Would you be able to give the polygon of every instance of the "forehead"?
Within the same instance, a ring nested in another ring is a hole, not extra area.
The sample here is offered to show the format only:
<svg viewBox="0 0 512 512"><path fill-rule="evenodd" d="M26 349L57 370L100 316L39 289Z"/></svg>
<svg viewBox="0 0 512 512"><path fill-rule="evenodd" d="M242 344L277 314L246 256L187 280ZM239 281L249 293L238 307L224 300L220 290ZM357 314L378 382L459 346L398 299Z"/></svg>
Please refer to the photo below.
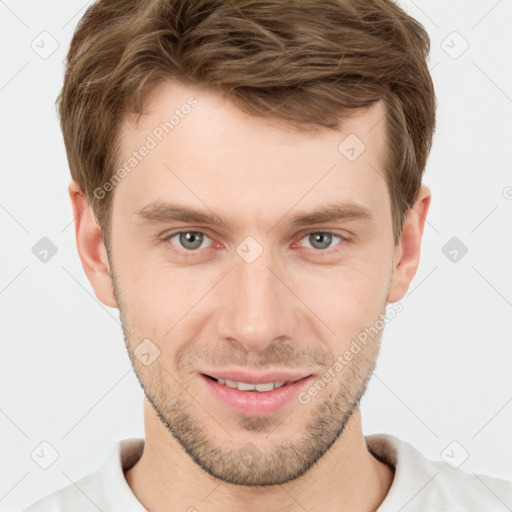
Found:
<svg viewBox="0 0 512 512"><path fill-rule="evenodd" d="M139 119L127 118L121 128L118 167L127 171L115 188L114 205L122 203L125 214L136 212L156 199L179 199L197 206L214 205L218 208L231 206L239 214L254 205L253 214L264 215L264 210L274 205L284 210L299 202L303 208L310 203L317 205L328 199L350 199L374 210L387 194L383 167L386 155L385 108L381 103L343 120L338 131L322 128L312 131L303 130L282 120L249 115L238 108L231 101L208 89L169 81L157 87L146 103L145 112Z"/></svg>

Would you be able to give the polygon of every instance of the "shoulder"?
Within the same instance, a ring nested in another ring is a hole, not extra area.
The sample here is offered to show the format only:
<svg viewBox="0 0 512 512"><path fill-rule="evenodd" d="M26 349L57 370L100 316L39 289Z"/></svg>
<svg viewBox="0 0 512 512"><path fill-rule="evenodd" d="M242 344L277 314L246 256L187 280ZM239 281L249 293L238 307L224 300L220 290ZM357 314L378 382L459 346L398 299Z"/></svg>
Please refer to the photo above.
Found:
<svg viewBox="0 0 512 512"><path fill-rule="evenodd" d="M145 510L135 497L124 477L124 471L133 465L141 456L145 440L134 438L118 441L113 447L109 455L103 464L98 470L43 498L26 508L23 512L67 512L71 510L75 512L108 512L112 510L121 510L141 512Z"/></svg>
<svg viewBox="0 0 512 512"><path fill-rule="evenodd" d="M369 451L382 461L395 467L395 477L389 492L378 511L383 512L405 508L409 511L435 510L440 511L479 511L483 510L502 511L510 510L512 506L512 483L501 479L466 472L443 461L433 461L426 458L416 449L408 443L390 435L379 434L365 437Z"/></svg>
<svg viewBox="0 0 512 512"><path fill-rule="evenodd" d="M99 501L97 475L96 473L92 473L75 483L58 490L51 494L39 500L24 510L23 512L61 512L72 509L75 512L98 512Z"/></svg>

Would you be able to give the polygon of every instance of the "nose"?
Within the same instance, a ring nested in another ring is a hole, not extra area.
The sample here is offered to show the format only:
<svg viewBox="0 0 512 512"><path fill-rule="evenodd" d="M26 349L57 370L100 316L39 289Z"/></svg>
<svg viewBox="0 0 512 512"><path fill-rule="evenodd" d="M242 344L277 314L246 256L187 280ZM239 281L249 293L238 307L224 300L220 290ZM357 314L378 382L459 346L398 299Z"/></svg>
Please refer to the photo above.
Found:
<svg viewBox="0 0 512 512"><path fill-rule="evenodd" d="M277 261L278 257L269 250L264 250L256 260L249 263L237 254L233 254L233 268L219 291L221 308L218 317L218 338L235 340L247 351L262 351L268 346L282 339L296 339L300 318L300 302L291 290L291 286Z"/></svg>

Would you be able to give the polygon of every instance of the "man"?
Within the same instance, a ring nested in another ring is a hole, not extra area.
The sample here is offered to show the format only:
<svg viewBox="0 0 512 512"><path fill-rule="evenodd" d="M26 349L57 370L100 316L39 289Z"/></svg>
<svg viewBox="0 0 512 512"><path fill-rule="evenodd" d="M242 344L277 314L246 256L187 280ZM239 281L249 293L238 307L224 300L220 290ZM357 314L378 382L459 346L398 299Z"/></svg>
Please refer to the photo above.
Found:
<svg viewBox="0 0 512 512"><path fill-rule="evenodd" d="M369 338L360 335L386 317L386 307L400 304L418 268L422 235L432 196L422 179L435 125L435 94L426 62L430 40L422 27L389 0L271 1L156 0L151 2L95 2L81 19L71 45L59 109L72 177L69 192L74 210L78 251L87 276L102 303L119 309L128 352L145 395L145 440L124 440L116 445L101 470L29 507L28 511L203 511L266 510L295 511L498 510L510 496L512 484L489 478L491 493L474 476L427 459L408 444L388 435L363 436L359 404L374 368L382 333Z"/></svg>

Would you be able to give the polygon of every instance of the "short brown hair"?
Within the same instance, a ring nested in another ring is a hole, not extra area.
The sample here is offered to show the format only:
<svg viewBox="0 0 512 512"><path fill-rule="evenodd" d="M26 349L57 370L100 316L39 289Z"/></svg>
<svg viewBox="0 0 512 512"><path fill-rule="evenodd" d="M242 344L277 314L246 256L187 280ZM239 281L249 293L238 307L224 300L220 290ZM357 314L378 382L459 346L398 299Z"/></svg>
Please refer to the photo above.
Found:
<svg viewBox="0 0 512 512"><path fill-rule="evenodd" d="M417 198L434 133L436 101L433 84L427 65L430 40L425 28L390 0L99 0L89 7L76 28L69 51L63 87L57 102L71 174L86 196L108 243L112 192L99 200L93 192L113 175L117 164L120 128L127 114L143 114L143 104L155 87L171 77L185 84L206 86L224 95L248 114L278 118L303 127L339 128L341 117L382 100L386 107L386 125L389 151L386 157L385 176L391 200L394 243L399 244L405 215Z"/></svg>

